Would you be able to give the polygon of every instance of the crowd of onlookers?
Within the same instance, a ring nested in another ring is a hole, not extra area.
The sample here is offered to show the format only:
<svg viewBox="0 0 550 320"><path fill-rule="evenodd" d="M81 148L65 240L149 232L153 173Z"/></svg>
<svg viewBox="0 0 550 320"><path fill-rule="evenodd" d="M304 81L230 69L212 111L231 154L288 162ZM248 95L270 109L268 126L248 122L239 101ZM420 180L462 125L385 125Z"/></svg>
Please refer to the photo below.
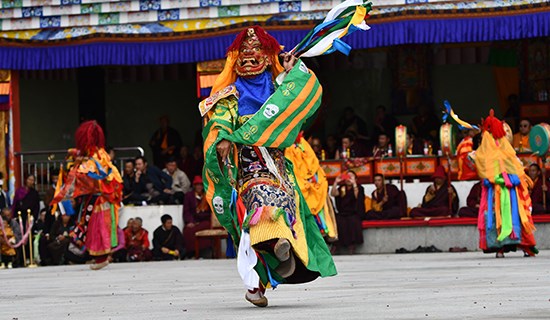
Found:
<svg viewBox="0 0 550 320"><path fill-rule="evenodd" d="M140 156L125 161L121 169L123 177L123 204L137 206L153 204L183 204L183 231L172 224L172 217L165 215L161 217L161 225L153 232L152 249L149 239L149 231L144 229L140 218L130 219L125 228L118 230L119 243L110 256L111 261L123 262L178 259L193 256L196 244L201 251L211 245L203 240L196 243L195 232L211 228L211 212L205 198L201 174L203 162L200 145L191 153L189 148L182 144L179 133L169 126L168 118L162 116L159 128L153 135L149 144L152 150L153 162L149 163L146 158ZM352 253L355 246L362 243L361 221L396 219L404 217L422 217L445 216L477 217L481 188L480 183L475 184L468 195L466 207L458 208L458 195L454 187L447 180L447 174L443 167L438 167L432 177L433 183L426 190L421 204L416 208L407 208L406 194L385 181L384 175L374 175L375 189L370 196L366 196L353 171L348 171L335 179L331 192L338 212L337 219L340 238L338 245L349 247ZM26 179L24 185L16 190L12 204L1 186L3 180L0 175L0 206L3 227L0 231L1 267L14 267L23 265L22 247L11 248L21 241L30 226L41 265L55 265L67 263L86 263L89 259L83 246L73 234L78 231L76 217L60 211L56 216L51 215L49 205L54 195L58 171L52 170L51 182L42 198L47 207L40 212L41 197L35 188L35 176L29 175ZM353 108L347 108L339 122L338 131L342 134L328 136L323 144L320 138L309 137L310 144L320 160L365 157L380 158L393 156L392 141L398 121L380 105L377 110L370 136L365 121L354 112ZM432 109L421 108L418 115L414 117L407 133L406 150L407 155L432 155L439 147L439 134L440 122ZM544 213L543 198L550 199L548 183L542 183L541 167L532 163L527 172L534 182L531 194L533 205L533 214ZM513 147L520 152L530 152L529 135L531 124L528 119L516 119L519 130L513 137ZM464 136L473 138L473 150L480 144L479 135L474 135L471 130L463 132ZM33 214L33 224L28 220L27 209ZM112 159L116 158L114 150L108 149ZM20 219L16 212L23 212Z"/></svg>
<svg viewBox="0 0 550 320"><path fill-rule="evenodd" d="M448 178L448 174L443 166L438 166L431 178L433 183L426 188L421 204L413 208L407 208L407 195L392 184L385 181L384 174L375 174L373 178L375 189L370 196L364 194L364 190L353 171L348 171L336 178L330 193L335 199L339 236L338 246L347 247L352 253L355 247L363 242L361 220L388 220L405 218L445 217L477 217L481 196L481 183L477 182L472 187L468 195L465 207L458 208L459 199L455 188ZM384 106L377 107L373 136L369 137L365 123L351 108L347 109L340 121L340 143L335 135L328 136L324 144L316 137L308 137L312 148L320 160L365 157L377 159L392 156L392 137L395 137L395 129L398 124L397 120L391 115L386 114ZM407 131L406 155L434 155L434 150L439 150L439 131L441 124L434 113L423 110L413 120ZM550 199L549 179L543 182L542 168L534 162L525 169L533 183L530 192L532 203L532 215L550 213L550 205L545 205L544 198ZM515 107L512 111L506 114L507 122L518 128L511 141L514 149L518 152L530 152L529 136L532 125L529 119L519 118ZM475 151L481 142L481 133L468 129L460 132L459 140L471 142L468 151ZM477 180L477 174L473 168L472 177L461 180ZM515 97L511 96L510 105L516 105Z"/></svg>
<svg viewBox="0 0 550 320"><path fill-rule="evenodd" d="M182 145L178 132L170 127L166 117L162 117L160 129L153 134L150 142L154 161L150 164L142 155L123 162L122 174L123 178L123 202L126 206L157 204L182 204L184 209L181 215L185 223L183 231L173 225L172 217L165 215L161 217L160 225L152 234L152 251L149 241L149 232L143 228L141 218L130 219L125 228L118 230L118 244L109 258L113 261L121 262L180 259L193 256L196 246L195 232L211 228L211 212L205 198L201 172L203 164L201 148L197 147L191 155L187 146ZM30 251L29 243L23 246L18 244L24 239L33 237L35 255L41 265L77 264L88 262L90 259L80 238L79 233L82 229L78 220L78 213L66 212L61 205L53 216L50 204L53 198L58 180L59 170L51 169L50 174L51 180L42 197L36 189L36 179L34 175L28 175L23 186L16 190L14 200L10 203L9 198L3 190L3 179L0 175L0 208L2 215L3 229L0 229L0 269L24 266L24 254L28 263ZM199 250L207 249L212 245L207 241L199 241ZM116 163L116 152L111 148L106 148L112 160ZM22 212L20 224L17 212ZM45 208L40 210L42 200ZM30 210L32 219L26 214Z"/></svg>

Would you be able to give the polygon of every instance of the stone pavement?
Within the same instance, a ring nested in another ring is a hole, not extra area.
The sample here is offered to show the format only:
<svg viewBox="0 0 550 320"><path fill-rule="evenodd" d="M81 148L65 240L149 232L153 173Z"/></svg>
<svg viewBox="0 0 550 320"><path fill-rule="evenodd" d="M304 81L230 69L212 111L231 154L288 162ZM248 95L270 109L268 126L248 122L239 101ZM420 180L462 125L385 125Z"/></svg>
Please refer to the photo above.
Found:
<svg viewBox="0 0 550 320"><path fill-rule="evenodd" d="M320 280L304 285L281 285L276 291L267 291L270 307L263 309L254 307L244 300L244 291L233 260L210 260L124 264L114 264L101 271L93 272L85 266L67 266L24 269L0 270L0 320L53 319L250 319L499 319L550 319L550 251L543 251L537 258L523 258L520 253L511 253L504 259L495 259L493 255L484 255L480 252L339 256L335 258L339 272L338 276Z"/></svg>

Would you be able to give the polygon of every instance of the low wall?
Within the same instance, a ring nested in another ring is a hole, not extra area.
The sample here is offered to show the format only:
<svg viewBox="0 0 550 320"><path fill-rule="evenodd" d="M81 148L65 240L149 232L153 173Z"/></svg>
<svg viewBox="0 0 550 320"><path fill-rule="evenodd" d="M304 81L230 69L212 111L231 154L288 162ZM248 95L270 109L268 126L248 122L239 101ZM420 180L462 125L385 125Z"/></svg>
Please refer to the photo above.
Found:
<svg viewBox="0 0 550 320"><path fill-rule="evenodd" d="M479 250L479 234L476 225L447 225L439 227L429 226L368 228L363 230L364 240L364 244L356 248L357 253L365 254L388 253L395 253L395 249L404 248L411 251L419 246L429 246L433 245L439 249L447 251L452 247L465 247L470 251L474 251ZM538 223L536 226L537 230L535 234L538 250L544 250L550 249L550 223Z"/></svg>
<svg viewBox="0 0 550 320"><path fill-rule="evenodd" d="M161 216L168 213L173 219L173 224L182 230L184 225L183 218L183 205L153 205L151 206L126 206L121 209L119 213L119 227L123 228L126 226L128 218L133 218L140 217L143 221L143 226L149 233L149 238L152 248L153 233L161 224Z"/></svg>

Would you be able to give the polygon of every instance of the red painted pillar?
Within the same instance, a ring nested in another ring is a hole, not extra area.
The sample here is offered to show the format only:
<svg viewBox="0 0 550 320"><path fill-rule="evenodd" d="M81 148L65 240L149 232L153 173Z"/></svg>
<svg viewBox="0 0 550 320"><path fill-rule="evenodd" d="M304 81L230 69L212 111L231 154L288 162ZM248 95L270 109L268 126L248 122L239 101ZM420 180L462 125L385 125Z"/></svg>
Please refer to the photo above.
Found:
<svg viewBox="0 0 550 320"><path fill-rule="evenodd" d="M13 115L13 134L14 152L21 152L21 144L20 123L20 119L19 80L19 71L11 71L11 104ZM15 174L15 187L18 188L22 184L21 177L21 158L16 156L15 159L14 176Z"/></svg>

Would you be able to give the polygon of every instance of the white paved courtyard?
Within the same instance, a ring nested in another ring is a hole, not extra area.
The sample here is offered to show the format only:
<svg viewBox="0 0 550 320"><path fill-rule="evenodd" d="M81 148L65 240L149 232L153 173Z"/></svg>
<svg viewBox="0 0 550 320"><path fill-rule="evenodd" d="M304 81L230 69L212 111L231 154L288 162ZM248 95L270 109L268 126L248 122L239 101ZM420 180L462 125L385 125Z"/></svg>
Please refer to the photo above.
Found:
<svg viewBox="0 0 550 320"><path fill-rule="evenodd" d="M300 319L550 319L550 251L543 251L537 258L523 258L520 253L511 253L504 259L495 259L493 255L484 255L478 252L460 253L410 254L339 256L335 258L340 275L303 285L281 285L276 291L267 291L270 307L263 309L254 307L244 300L244 291L236 270L235 260L210 260L129 264L113 264L104 270L93 272L85 266L68 266L25 269L0 270L0 320L57 319Z"/></svg>

